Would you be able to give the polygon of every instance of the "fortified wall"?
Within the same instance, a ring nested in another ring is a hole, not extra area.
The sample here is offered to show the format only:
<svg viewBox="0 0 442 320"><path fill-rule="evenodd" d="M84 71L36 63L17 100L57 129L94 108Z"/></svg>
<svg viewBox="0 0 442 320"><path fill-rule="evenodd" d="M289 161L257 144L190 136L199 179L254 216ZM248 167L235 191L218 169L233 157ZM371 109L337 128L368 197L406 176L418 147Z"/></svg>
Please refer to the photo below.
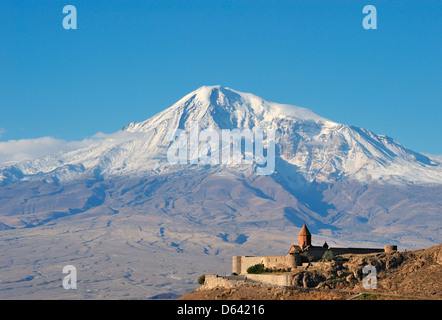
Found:
<svg viewBox="0 0 442 320"><path fill-rule="evenodd" d="M246 274L248 268L254 265L259 264L263 264L265 268L285 269L287 270L292 269L302 264L301 260L301 256L298 254L286 254L288 255L272 256L263 256L259 257L243 256L234 256L232 260L232 272L236 274Z"/></svg>

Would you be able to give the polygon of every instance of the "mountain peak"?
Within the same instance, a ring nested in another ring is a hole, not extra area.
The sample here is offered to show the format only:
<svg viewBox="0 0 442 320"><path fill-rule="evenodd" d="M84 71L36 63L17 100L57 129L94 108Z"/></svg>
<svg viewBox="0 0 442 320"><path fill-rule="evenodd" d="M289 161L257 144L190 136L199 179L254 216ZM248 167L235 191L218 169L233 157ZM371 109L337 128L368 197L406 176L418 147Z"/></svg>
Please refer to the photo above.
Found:
<svg viewBox="0 0 442 320"><path fill-rule="evenodd" d="M442 167L425 156L412 151L387 137L375 134L364 129L340 124L327 120L308 109L291 105L271 102L251 93L246 93L217 85L215 86L203 86L191 92L170 107L143 122L131 123L118 132L109 135L104 139L94 140L91 145L49 159L17 164L0 171L0 181L15 181L23 179L36 179L55 176L58 180L73 179L86 171L103 175L144 174L164 172L171 167L167 160L167 151L171 143L170 137L177 129L188 131L196 122L199 130L211 129L220 130L250 129L277 130L276 140L278 164L275 170L285 173L300 174L309 181L331 181L340 180L350 177L362 181L376 180L405 182L440 183L442 176Z"/></svg>
<svg viewBox="0 0 442 320"><path fill-rule="evenodd" d="M208 100L212 94L216 93L217 91L221 91L222 89L223 88L219 85L214 85L216 86L202 86L197 89L194 91L192 93L199 98L202 99Z"/></svg>
<svg viewBox="0 0 442 320"><path fill-rule="evenodd" d="M294 118L303 121L307 121L326 122L330 124L337 124L319 115L308 109L292 105L272 102L253 94L237 91L228 87L224 87L219 85L213 86L203 86L188 94L178 101L172 108L184 105L196 105L203 109L203 112L216 108L220 108L234 116L238 116L242 118L252 116L261 120L270 121L276 118Z"/></svg>
<svg viewBox="0 0 442 320"><path fill-rule="evenodd" d="M210 97L213 93L217 91L221 91L223 87L219 85L209 86L204 85L193 91L189 93L179 100L176 104L181 103L179 102L187 101L190 99L196 99L200 101L210 101Z"/></svg>
<svg viewBox="0 0 442 320"><path fill-rule="evenodd" d="M211 92L215 90L220 90L224 89L224 87L220 85L214 85L210 86L208 85L204 85L193 91L196 92Z"/></svg>
<svg viewBox="0 0 442 320"><path fill-rule="evenodd" d="M210 105L215 106L230 104L231 106L236 100L240 99L240 94L232 89L218 85L213 86L202 86L188 94L178 101L175 105L180 104L186 103L188 104L191 100L195 102L199 105L206 106Z"/></svg>

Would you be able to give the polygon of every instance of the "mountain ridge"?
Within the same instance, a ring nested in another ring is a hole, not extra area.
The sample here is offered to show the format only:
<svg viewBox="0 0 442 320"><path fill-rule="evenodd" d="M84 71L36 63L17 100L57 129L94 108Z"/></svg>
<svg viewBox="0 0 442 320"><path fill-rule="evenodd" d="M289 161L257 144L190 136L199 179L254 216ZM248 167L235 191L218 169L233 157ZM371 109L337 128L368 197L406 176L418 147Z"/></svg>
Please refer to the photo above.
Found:
<svg viewBox="0 0 442 320"><path fill-rule="evenodd" d="M311 181L317 179L330 182L343 176L363 181L388 179L388 183L442 183L442 167L439 161L406 148L391 138L383 135L377 135L366 129L340 124L326 119L305 108L271 102L254 95L219 86L204 86L184 96L170 107L145 121L128 124L118 131L94 140L87 146L66 152L60 156L48 156L44 158L15 164L0 170L0 180L4 183L26 179L46 179L50 181L52 175L59 181L74 179L82 173L91 171L103 175L119 175L127 173L155 174L171 167L165 157L165 151L170 145L170 133L178 129L188 130L191 123L197 122L200 130L209 128L216 129L275 129L278 135L276 142L278 153L276 157L293 165L298 173L302 174ZM134 159L141 159L137 163Z"/></svg>

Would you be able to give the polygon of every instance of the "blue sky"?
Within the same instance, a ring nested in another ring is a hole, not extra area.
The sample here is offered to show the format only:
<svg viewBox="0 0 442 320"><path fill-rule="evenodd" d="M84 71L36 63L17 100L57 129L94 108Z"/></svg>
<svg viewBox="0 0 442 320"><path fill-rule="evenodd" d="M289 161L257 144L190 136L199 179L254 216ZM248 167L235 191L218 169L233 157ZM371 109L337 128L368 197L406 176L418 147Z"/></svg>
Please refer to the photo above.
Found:
<svg viewBox="0 0 442 320"><path fill-rule="evenodd" d="M130 0L46 1L17 0L0 2L0 141L48 137L68 141L82 140L98 132L113 133L128 123L142 121L168 107L186 94L203 85L221 85L245 92L251 92L268 100L305 107L333 121L363 127L376 133L389 135L412 150L432 154L442 154L442 38L442 1L363 1L355 0L327 1L301 0L282 1L210 0L150 1ZM62 27L63 7L70 4L77 8L78 30L66 30ZM377 30L364 30L362 9L367 3L377 7Z"/></svg>

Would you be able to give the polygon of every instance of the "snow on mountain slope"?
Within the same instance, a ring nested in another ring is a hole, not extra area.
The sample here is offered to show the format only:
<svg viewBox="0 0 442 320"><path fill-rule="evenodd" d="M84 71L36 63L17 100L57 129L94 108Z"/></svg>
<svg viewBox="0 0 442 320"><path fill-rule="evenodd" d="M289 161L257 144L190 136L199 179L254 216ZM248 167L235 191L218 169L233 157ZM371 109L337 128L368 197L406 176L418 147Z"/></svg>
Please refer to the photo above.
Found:
<svg viewBox="0 0 442 320"><path fill-rule="evenodd" d="M131 123L115 133L92 139L90 144L85 147L65 153L60 156L49 156L33 161L22 162L0 168L0 180L4 183L22 180L69 181L83 175L110 176L153 174L167 170L180 170L184 167L177 167L167 161L167 150L170 145L170 134L177 129L189 130L192 123L196 121L200 129L275 129L277 133L276 141L276 172L281 161L291 164L292 174L300 174L309 181L334 181L351 178L366 182L373 180L397 184L408 183L442 183L442 168L440 162L408 149L389 137L375 134L365 129L336 123L328 120L305 108L271 102L249 93L244 93L218 86L203 86L185 96L169 108L140 123ZM222 166L213 166L212 170L222 170ZM238 166L238 170L244 170L245 166Z"/></svg>

